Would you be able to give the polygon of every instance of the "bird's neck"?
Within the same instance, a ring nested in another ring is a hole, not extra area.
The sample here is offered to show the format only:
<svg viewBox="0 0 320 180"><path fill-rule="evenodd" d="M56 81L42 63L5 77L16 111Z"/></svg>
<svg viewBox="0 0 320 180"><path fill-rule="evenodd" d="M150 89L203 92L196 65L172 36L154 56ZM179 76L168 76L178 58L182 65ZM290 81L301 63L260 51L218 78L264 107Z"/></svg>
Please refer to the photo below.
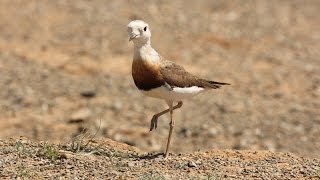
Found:
<svg viewBox="0 0 320 180"><path fill-rule="evenodd" d="M138 42L134 43L134 53L133 60L153 61L159 61L160 59L160 57L157 52L153 49L151 45L151 41L149 39L147 42L141 43Z"/></svg>
<svg viewBox="0 0 320 180"><path fill-rule="evenodd" d="M136 53L140 53L141 50L148 50L153 49L151 45L151 41L149 40L145 42L142 42L138 41L134 43L134 51L135 55Z"/></svg>

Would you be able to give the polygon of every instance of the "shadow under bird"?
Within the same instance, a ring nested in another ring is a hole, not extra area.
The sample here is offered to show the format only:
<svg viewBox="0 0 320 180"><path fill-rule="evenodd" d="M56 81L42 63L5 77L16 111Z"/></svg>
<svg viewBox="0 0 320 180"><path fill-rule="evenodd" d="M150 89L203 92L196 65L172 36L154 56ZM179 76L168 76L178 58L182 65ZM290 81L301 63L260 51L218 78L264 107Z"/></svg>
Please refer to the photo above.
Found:
<svg viewBox="0 0 320 180"><path fill-rule="evenodd" d="M154 115L151 120L150 131L157 128L157 119L161 116L169 112L170 112L170 128L164 157L167 157L169 149L172 133L175 123L172 117L173 115L173 110L180 108L183 105L182 100L192 97L204 91L219 88L223 85L230 85L227 83L218 82L200 78L187 72L183 67L165 59L154 50L151 45L151 32L148 24L141 20L134 20L129 23L127 27L129 38L134 44L134 50L132 68L132 75L135 85L141 92L147 96L164 100L168 104L169 108L161 112ZM174 102L178 103L174 106Z"/></svg>

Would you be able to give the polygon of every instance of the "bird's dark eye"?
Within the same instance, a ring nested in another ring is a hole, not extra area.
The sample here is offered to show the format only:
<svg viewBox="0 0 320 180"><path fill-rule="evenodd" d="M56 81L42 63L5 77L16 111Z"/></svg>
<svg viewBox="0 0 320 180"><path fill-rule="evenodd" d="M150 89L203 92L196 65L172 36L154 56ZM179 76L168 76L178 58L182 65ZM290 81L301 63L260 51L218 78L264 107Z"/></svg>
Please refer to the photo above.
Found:
<svg viewBox="0 0 320 180"><path fill-rule="evenodd" d="M147 26L145 26L144 29L145 32L147 30Z"/></svg>

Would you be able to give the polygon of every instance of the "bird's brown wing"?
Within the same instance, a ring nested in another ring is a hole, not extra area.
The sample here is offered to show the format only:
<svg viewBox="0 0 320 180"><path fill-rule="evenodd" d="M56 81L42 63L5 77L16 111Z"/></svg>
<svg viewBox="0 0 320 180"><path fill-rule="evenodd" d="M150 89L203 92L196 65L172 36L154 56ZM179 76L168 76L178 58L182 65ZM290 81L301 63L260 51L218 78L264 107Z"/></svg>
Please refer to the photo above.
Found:
<svg viewBox="0 0 320 180"><path fill-rule="evenodd" d="M195 76L186 71L183 67L176 64L170 61L162 61L162 63L160 67L160 71L164 81L169 85L172 87L181 87L181 88L185 87L189 87L196 86L204 88L210 88L215 89L221 87L221 85L227 85L227 83L223 83L202 79Z"/></svg>

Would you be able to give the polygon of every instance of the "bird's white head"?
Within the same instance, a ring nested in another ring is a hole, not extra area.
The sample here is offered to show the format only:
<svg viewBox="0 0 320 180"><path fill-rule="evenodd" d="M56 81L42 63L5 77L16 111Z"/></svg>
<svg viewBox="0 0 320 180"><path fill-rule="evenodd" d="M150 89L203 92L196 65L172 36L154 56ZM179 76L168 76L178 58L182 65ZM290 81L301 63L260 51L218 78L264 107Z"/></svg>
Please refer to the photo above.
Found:
<svg viewBox="0 0 320 180"><path fill-rule="evenodd" d="M129 29L127 29L129 37L129 41L133 41L135 44L137 43L141 44L150 43L151 33L148 24L141 20L134 20L129 23L127 27Z"/></svg>

